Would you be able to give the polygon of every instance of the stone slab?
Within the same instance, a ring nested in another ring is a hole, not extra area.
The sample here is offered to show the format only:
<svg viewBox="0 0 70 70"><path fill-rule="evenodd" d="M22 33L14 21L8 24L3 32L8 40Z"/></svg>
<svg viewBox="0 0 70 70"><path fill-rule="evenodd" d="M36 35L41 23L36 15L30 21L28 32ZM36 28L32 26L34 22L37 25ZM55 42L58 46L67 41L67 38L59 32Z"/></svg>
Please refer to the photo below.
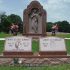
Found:
<svg viewBox="0 0 70 70"><path fill-rule="evenodd" d="M6 38L5 43L5 50L3 51L8 52L32 52L32 38L31 37L19 36L12 36L14 37L10 37Z"/></svg>
<svg viewBox="0 0 70 70"><path fill-rule="evenodd" d="M56 52L60 51L64 51L62 52L66 51L66 49L65 42L63 38L55 37L44 37L40 38L40 47L39 51L42 52L55 52L56 50Z"/></svg>

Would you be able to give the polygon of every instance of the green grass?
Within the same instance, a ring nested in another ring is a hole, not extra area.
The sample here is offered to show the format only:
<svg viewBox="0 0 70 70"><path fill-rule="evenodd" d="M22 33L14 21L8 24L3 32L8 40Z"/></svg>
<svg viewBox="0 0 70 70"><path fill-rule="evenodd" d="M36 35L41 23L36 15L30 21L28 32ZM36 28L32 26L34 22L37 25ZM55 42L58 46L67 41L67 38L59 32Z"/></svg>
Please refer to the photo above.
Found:
<svg viewBox="0 0 70 70"><path fill-rule="evenodd" d="M4 45L5 41L0 41L0 53L2 53L4 49Z"/></svg>
<svg viewBox="0 0 70 70"><path fill-rule="evenodd" d="M57 34L58 37L66 38L70 38L70 34Z"/></svg>
<svg viewBox="0 0 70 70"><path fill-rule="evenodd" d="M66 45L67 53L70 54L70 40L66 40L65 44L66 42Z"/></svg>
<svg viewBox="0 0 70 70"><path fill-rule="evenodd" d="M56 34L56 36L64 38L70 38L70 33L68 34L69 33L64 34L66 33L59 33L61 34ZM12 36L12 34L0 33L0 38L4 38L7 37ZM47 36L51 36L51 34L47 34Z"/></svg>
<svg viewBox="0 0 70 70"><path fill-rule="evenodd" d="M12 34L0 33L0 38L3 38L12 36Z"/></svg>
<svg viewBox="0 0 70 70"><path fill-rule="evenodd" d="M32 43L32 52L38 52L39 50L39 41L37 41L33 40Z"/></svg>
<svg viewBox="0 0 70 70"><path fill-rule="evenodd" d="M0 70L70 70L70 64L65 64L61 65L57 65L53 66L48 65L50 66L40 67L30 67L18 66L0 66Z"/></svg>
<svg viewBox="0 0 70 70"><path fill-rule="evenodd" d="M58 37L65 38L70 38L70 33L60 33L58 34L57 32L56 36ZM47 36L51 36L51 33L48 33Z"/></svg>

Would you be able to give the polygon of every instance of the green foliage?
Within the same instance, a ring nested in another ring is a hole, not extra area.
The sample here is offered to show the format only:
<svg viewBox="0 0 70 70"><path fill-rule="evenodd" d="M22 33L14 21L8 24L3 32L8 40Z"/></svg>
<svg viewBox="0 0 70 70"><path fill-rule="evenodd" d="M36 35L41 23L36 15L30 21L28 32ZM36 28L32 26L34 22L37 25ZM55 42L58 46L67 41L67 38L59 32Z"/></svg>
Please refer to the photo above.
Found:
<svg viewBox="0 0 70 70"><path fill-rule="evenodd" d="M9 28L11 24L10 23L6 15L3 15L2 20L2 28L3 32L7 32L8 33L10 28Z"/></svg>
<svg viewBox="0 0 70 70"><path fill-rule="evenodd" d="M8 16L4 14L2 16L1 14L1 19L0 28L0 32L4 32L9 33L11 24L13 23L18 25L19 27L19 32L23 31L22 30L22 21L20 17L20 16L13 14L12 14Z"/></svg>
<svg viewBox="0 0 70 70"><path fill-rule="evenodd" d="M20 17L20 16L13 14L12 14L8 16L9 21L12 23L17 24L22 23L22 21Z"/></svg>
<svg viewBox="0 0 70 70"><path fill-rule="evenodd" d="M69 22L65 21L63 21L59 22L61 21L57 22L54 24L58 24L59 30L59 32L70 32L70 26Z"/></svg>
<svg viewBox="0 0 70 70"><path fill-rule="evenodd" d="M13 23L18 25L19 27L19 32L22 32L22 28L23 30L22 25L22 21L20 16L13 14L12 14L8 16L8 18L12 25L12 23Z"/></svg>
<svg viewBox="0 0 70 70"><path fill-rule="evenodd" d="M8 32L9 30L10 22L8 20L6 15L2 15L1 18L0 29L0 31L4 32Z"/></svg>
<svg viewBox="0 0 70 70"><path fill-rule="evenodd" d="M62 65L57 65L51 66L53 65L45 66L40 67L42 66L32 67L26 67L22 65L23 66L7 66L9 65L5 66L0 66L0 70L70 70L70 64L64 64Z"/></svg>
<svg viewBox="0 0 70 70"><path fill-rule="evenodd" d="M46 31L49 32L51 31L51 28L53 24L57 24L59 29L58 31L61 32L66 32L70 33L70 26L69 22L65 21L59 21L54 23L50 22L47 22L47 24L46 29L47 27Z"/></svg>
<svg viewBox="0 0 70 70"><path fill-rule="evenodd" d="M52 22L48 22L46 27L46 31L51 32L51 30L53 23Z"/></svg>
<svg viewBox="0 0 70 70"><path fill-rule="evenodd" d="M61 21L63 22L58 23L60 33L61 32L70 32L70 26L69 22L65 21Z"/></svg>

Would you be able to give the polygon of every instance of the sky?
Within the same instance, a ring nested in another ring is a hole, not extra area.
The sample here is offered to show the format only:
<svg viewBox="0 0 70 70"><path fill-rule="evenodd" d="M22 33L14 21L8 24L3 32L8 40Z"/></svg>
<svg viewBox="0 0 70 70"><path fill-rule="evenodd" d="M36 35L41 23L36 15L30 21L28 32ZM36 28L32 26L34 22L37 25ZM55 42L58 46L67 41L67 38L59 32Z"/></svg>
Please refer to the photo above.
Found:
<svg viewBox="0 0 70 70"><path fill-rule="evenodd" d="M70 24L70 0L36 0L40 2L40 3L46 11L47 13L47 21L50 22L64 21L65 20L69 22ZM5 11L6 13L6 15L14 14L19 15L23 20L23 13L24 9L26 9L28 5L29 5L31 1L34 1L32 0L0 0L0 12Z"/></svg>

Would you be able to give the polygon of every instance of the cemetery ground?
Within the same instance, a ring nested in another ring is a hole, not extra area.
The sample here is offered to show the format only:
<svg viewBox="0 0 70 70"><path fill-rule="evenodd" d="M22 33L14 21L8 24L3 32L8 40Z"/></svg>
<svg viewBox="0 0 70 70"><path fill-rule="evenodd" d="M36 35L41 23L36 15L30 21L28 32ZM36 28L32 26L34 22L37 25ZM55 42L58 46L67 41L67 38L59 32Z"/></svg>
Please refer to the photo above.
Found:
<svg viewBox="0 0 70 70"><path fill-rule="evenodd" d="M10 66L6 65L4 66L0 66L0 70L15 70L13 69L18 70L70 70L70 64L61 64L59 65L52 65L39 67L34 67L36 66L32 67L27 67L22 65L20 66L14 65L16 66ZM32 43L32 51L34 52L38 52L39 51L39 47L37 46L39 46L39 42L35 40L33 40ZM69 33L58 33L56 36L64 38L70 38L70 35ZM70 54L70 39L69 40L67 39L65 40L67 51L67 53ZM1 55L4 49L4 45L5 41L0 41L0 53ZM13 36L10 34L0 33L0 38L3 38ZM49 36L51 36L51 34L46 34Z"/></svg>

